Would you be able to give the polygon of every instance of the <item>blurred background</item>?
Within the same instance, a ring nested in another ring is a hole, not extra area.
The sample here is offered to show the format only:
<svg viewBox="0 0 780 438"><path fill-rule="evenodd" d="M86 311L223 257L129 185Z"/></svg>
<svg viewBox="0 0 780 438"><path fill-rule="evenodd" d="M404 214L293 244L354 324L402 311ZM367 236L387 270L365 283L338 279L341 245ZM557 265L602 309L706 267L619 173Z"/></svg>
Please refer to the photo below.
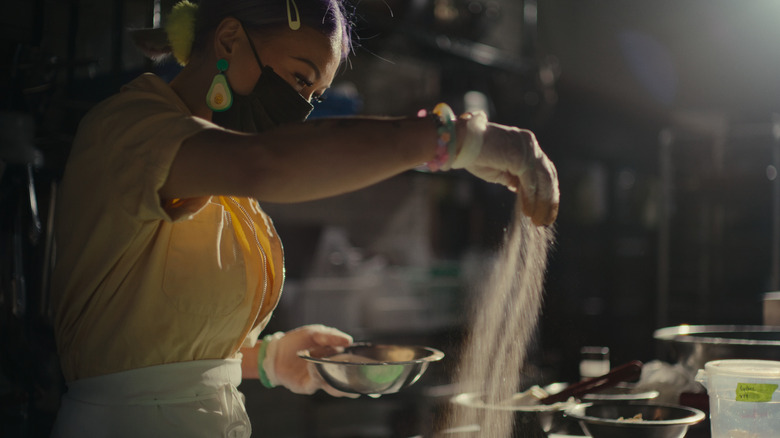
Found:
<svg viewBox="0 0 780 438"><path fill-rule="evenodd" d="M359 114L410 115L445 100L458 112L483 108L492 121L532 129L558 169L562 196L556 243L550 254L542 315L524 374L538 382L577 381L581 347L608 346L613 364L659 358L652 332L679 324L761 324L762 294L780 289L780 48L780 2L769 0L526 0L363 0L355 5L359 46L312 117ZM320 201L291 205L265 205L285 243L288 272L285 294L268 330L283 330L314 322L335 326L362 340L416 343L442 349L448 356L406 392L375 399L335 400L323 395L297 396L280 389L266 390L253 381L242 383L253 424L275 437L359 437L412 436L420 432L449 393L448 385L467 326L464 311L478 301L479 288L511 221L515 197L501 187L484 183L466 173L431 174L412 171L358 192ZM162 24L173 0L4 0L0 17L0 344L0 436L46 436L63 390L51 330L47 283L57 245L51 235L57 184L80 118L94 105L146 70L171 79L179 69L172 60L153 65L134 48L125 30Z"/></svg>

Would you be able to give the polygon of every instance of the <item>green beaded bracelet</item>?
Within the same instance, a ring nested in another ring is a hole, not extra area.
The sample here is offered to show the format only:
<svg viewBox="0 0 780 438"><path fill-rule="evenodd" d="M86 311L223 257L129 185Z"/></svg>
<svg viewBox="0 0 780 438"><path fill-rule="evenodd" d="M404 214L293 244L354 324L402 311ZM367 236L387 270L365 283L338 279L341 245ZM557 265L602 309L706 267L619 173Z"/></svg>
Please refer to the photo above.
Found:
<svg viewBox="0 0 780 438"><path fill-rule="evenodd" d="M270 335L265 337L261 343L258 354L258 371L259 379L263 386L267 388L273 388L274 386L268 378L264 369L263 364L266 354L266 352L269 342Z"/></svg>

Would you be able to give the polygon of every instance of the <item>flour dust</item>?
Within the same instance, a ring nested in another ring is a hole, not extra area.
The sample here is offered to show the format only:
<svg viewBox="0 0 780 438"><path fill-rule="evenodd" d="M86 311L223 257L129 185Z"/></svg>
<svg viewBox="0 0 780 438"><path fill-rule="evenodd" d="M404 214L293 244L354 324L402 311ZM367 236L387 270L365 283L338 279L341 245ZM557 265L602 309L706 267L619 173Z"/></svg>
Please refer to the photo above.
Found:
<svg viewBox="0 0 780 438"><path fill-rule="evenodd" d="M520 390L521 370L525 361L528 346L536 327L542 303L544 276L546 270L548 249L553 241L554 233L550 227L536 227L521 211L521 203L518 197L513 223L507 233L487 279L478 289L470 306L471 311L468 334L454 381L459 384L461 393L483 393L485 404L495 404L509 399ZM477 409L451 404L445 419L445 429L466 425L480 425L480 438L506 438L512 436L514 417L513 411L493 409Z"/></svg>

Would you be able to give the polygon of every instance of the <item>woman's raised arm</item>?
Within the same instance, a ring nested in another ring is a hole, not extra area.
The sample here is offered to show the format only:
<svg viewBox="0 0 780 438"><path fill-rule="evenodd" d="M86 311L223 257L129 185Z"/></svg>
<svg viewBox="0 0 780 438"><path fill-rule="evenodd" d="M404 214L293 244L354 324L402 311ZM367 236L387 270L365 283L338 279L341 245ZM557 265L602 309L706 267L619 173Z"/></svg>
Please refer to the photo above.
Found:
<svg viewBox="0 0 780 438"><path fill-rule="evenodd" d="M159 191L162 199L185 198L213 195L231 195L252 197L265 202L286 203L307 201L341 194L363 188L435 159L438 135L436 125L430 118L367 118L318 119L298 124L288 124L260 134L244 134L216 129L203 131L184 141L173 162L167 181ZM523 201L523 211L538 225L549 225L556 219L559 201L559 190L555 167L541 149L531 131L488 123L478 152L469 163L460 166L486 181L502 184L519 194ZM459 152L467 130L469 116L460 118L454 123Z"/></svg>
<svg viewBox="0 0 780 438"><path fill-rule="evenodd" d="M189 138L183 143L174 160L167 180L160 192L162 199L183 198L213 195L232 195L253 197L261 201L284 203L312 200L340 194L363 188L424 163L434 157L437 134L434 122L427 118L345 118L314 120L298 124L288 124L260 134L251 135L215 129L203 131Z"/></svg>

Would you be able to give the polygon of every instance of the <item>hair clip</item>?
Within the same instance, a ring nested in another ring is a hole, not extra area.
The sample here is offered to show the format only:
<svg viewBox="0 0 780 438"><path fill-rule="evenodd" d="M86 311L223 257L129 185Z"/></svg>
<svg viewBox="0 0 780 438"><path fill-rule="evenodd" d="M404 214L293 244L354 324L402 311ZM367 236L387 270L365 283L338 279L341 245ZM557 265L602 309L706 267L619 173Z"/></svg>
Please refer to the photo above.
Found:
<svg viewBox="0 0 780 438"><path fill-rule="evenodd" d="M288 24L291 30L298 30L301 25L299 12L296 4L294 0L287 0L286 7L287 5L287 12ZM295 11L295 19L292 18L290 5L291 3Z"/></svg>

